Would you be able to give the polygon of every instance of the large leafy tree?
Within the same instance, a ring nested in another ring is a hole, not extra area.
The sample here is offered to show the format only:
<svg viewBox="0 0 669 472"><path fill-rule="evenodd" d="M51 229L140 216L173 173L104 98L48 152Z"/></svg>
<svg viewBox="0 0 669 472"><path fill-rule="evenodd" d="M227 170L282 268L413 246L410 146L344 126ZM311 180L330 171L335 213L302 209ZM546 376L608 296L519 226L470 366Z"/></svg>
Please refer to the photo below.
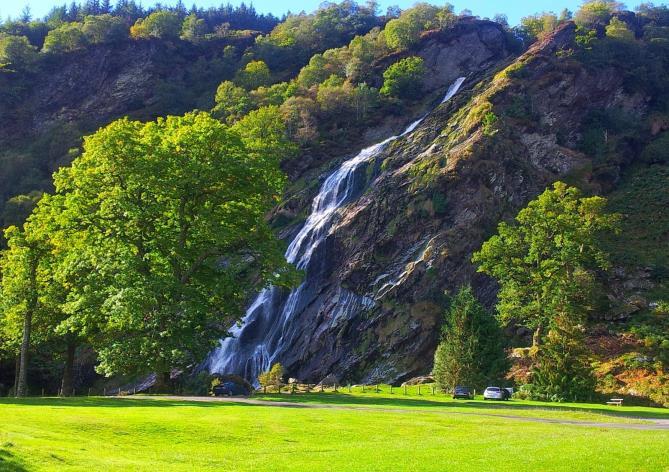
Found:
<svg viewBox="0 0 669 472"><path fill-rule="evenodd" d="M265 220L265 213L277 202L285 181L279 167L282 141L278 137L269 148L256 145L255 128L247 126L244 137L202 112L181 117L172 117L145 124L124 119L115 122L85 140L83 155L55 174L56 197L62 199L63 210L58 216L64 243L72 247L65 271L75 278L65 306L71 317L68 321L70 328L87 334L99 352L99 372L106 374L154 371L162 373L199 361L242 313L247 292L269 281L281 284L288 271L280 246Z"/></svg>
<svg viewBox="0 0 669 472"><path fill-rule="evenodd" d="M502 376L506 368L506 359L502 332L495 318L479 303L470 287L464 287L453 297L442 331L442 339L435 353L433 374L440 389L449 390L460 384L478 388L483 387L485 383L497 380Z"/></svg>
<svg viewBox="0 0 669 472"><path fill-rule="evenodd" d="M608 268L607 255L598 242L598 233L616 229L618 216L605 213L606 199L599 197L582 197L580 191L561 182L557 182L517 214L514 224L503 222L499 224L497 234L484 243L480 251L473 254L473 262L479 265L478 270L495 278L500 285L498 310L501 321L508 322L513 320L538 331L534 341L538 342L545 329L555 326L557 320L569 318L578 324L591 308L592 292L595 270Z"/></svg>
<svg viewBox="0 0 669 472"><path fill-rule="evenodd" d="M538 398L553 400L587 398L594 386L592 372L584 342L584 329L587 315L592 308L593 292L596 283L595 270L608 268L607 256L598 243L598 234L617 228L618 216L605 213L606 199L599 197L583 197L578 189L557 181L552 189L548 189L517 215L515 224L501 223L498 227L498 234L490 238L472 258L479 266L479 271L495 277L500 286L498 297L498 313L504 322L514 321L535 330L532 353L534 357L533 376L533 394Z"/></svg>
<svg viewBox="0 0 669 472"><path fill-rule="evenodd" d="M11 227L5 231L8 247L0 261L2 280L0 287L0 329L5 349L16 353L19 360L17 368L16 394L21 397L27 393L27 374L30 353L37 345L48 343L57 349L63 347L66 355L61 390L65 396L72 392L72 370L78 335L64 323L68 317L63 310L68 291L68 281L63 276L63 263L70 248L64 244L54 223L59 209L57 201L46 195L22 229Z"/></svg>

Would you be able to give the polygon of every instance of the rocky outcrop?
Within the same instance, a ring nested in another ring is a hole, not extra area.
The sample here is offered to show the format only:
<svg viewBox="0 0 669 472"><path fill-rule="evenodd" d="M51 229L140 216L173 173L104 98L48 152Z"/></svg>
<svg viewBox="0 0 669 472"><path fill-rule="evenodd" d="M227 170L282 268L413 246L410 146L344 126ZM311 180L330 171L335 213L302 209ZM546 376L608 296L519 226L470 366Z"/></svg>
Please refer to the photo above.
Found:
<svg viewBox="0 0 669 472"><path fill-rule="evenodd" d="M222 57L224 46L233 43L240 52L254 41L249 37L202 46L181 42L172 43L159 40L124 41L120 43L90 46L80 51L46 58L41 62L39 72L21 76L21 96L15 113L2 113L7 118L0 130L0 142L13 142L33 136L39 137L57 125L75 126L82 132L91 131L118 118L128 115L138 119L152 119L160 115L182 113L212 102L215 89L219 82L234 70L236 58L229 58L230 63L226 64Z"/></svg>

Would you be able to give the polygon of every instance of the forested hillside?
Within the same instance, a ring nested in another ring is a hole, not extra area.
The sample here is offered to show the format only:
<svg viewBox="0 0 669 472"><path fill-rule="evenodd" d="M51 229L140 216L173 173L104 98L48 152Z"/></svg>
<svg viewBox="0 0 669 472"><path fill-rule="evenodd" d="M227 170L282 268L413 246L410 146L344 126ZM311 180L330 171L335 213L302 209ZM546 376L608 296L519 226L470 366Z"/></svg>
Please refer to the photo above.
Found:
<svg viewBox="0 0 669 472"><path fill-rule="evenodd" d="M289 313L279 328L256 322L241 337L242 364L280 362L289 376L316 383L329 375L341 382L399 382L432 370L436 345L457 345L454 325L463 309L503 324L479 328L497 339L485 356L507 356L471 377L527 386L527 396L562 400L614 392L657 404L668 404L669 325L669 8L645 4L631 12L615 1L586 1L579 11L531 15L512 28L502 15L490 20L426 4L379 14L376 4L326 3L317 12L277 18L257 14L251 7L144 9L129 1L55 8L46 19L6 21L0 28L0 206L6 240L2 265L1 394L20 382L18 371L28 372L26 388L70 389L104 385L92 367L118 384L158 372L157 382L196 390L207 355L245 311L256 292L271 283L284 288L264 304L275 319ZM328 179L368 146L377 144L372 156L351 171L345 197L327 217L327 224L301 272L286 264L281 254L309 222ZM563 372L550 352L567 352L583 370ZM578 391L562 385L571 374L585 377ZM440 360L465 353L440 347ZM276 345L266 339L272 330L282 334ZM539 245L532 233L556 244ZM32 340L26 345L25 326L32 328Z"/></svg>

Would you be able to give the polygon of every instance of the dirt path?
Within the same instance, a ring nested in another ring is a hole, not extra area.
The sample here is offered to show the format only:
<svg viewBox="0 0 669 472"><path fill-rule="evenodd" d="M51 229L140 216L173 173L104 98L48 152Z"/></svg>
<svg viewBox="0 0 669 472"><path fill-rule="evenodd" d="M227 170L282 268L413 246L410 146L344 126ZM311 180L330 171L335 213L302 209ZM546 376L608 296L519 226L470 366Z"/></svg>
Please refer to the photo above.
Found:
<svg viewBox="0 0 669 472"><path fill-rule="evenodd" d="M261 400L249 398L237 397L230 398L226 397L155 396L134 395L117 397L121 399L150 400L163 400L197 402L210 402L244 404L274 407L306 409L322 409L354 411L358 410L378 412L413 413L428 413L448 415L464 415L497 418L519 421L577 426L633 430L662 430L669 431L669 420L661 419L630 417L618 417L633 420L644 421L644 423L617 423L586 421L565 419L530 417L505 414L483 413L433 409L413 409L342 405L322 403L301 403Z"/></svg>

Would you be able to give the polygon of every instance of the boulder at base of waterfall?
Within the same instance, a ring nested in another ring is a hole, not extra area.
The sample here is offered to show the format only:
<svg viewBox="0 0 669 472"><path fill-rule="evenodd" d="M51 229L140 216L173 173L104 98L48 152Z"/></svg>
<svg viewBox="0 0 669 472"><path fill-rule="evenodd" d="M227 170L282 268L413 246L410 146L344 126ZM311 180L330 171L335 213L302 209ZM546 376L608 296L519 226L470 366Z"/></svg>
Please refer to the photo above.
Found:
<svg viewBox="0 0 669 472"><path fill-rule="evenodd" d="M319 382L317 386L329 387L333 387L340 384L337 378L333 374L329 374Z"/></svg>
<svg viewBox="0 0 669 472"><path fill-rule="evenodd" d="M229 374L217 375L213 376L220 381L219 385L212 387L212 392L214 396L249 396L253 390L253 386L243 378L237 375Z"/></svg>
<svg viewBox="0 0 669 472"><path fill-rule="evenodd" d="M298 379L292 377L288 379L288 384L298 384L300 383Z"/></svg>
<svg viewBox="0 0 669 472"><path fill-rule="evenodd" d="M434 378L431 376L420 376L412 378L406 381L401 384L403 386L408 386L424 384L430 384L435 382Z"/></svg>

